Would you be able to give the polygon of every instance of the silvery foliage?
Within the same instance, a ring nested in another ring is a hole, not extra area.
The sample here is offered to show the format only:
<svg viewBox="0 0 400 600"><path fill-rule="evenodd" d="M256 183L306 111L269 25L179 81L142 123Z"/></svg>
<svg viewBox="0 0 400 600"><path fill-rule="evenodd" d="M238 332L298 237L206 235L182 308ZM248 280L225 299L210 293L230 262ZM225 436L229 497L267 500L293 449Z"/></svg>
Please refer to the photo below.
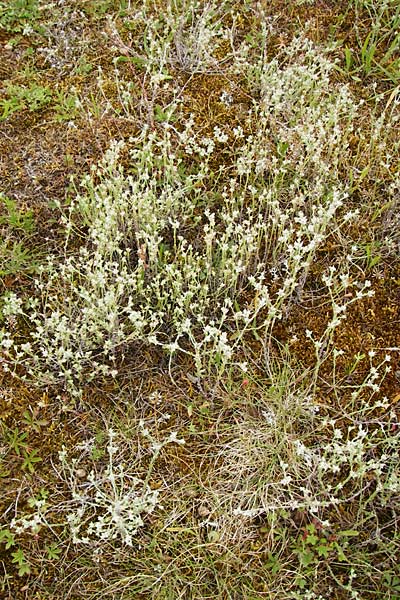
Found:
<svg viewBox="0 0 400 600"><path fill-rule="evenodd" d="M348 192L340 180L340 168L348 156L348 138L357 109L346 86L337 89L331 80L333 64L306 39L296 39L287 50L286 63L265 62L259 75L260 101L249 116L254 132L246 138L240 126L234 130L235 140L230 177L217 177L209 166L229 134L220 125L208 137L197 134L193 118L179 131L167 123L160 134L145 127L140 135L130 140L130 167L126 173L119 160L124 144L113 141L97 168L87 175L64 217L66 239L64 259L51 257L34 283L36 294L25 302L11 294L3 299L3 314L9 319L24 315L33 325L30 342L19 344L10 331L3 331L1 342L6 358L6 369L23 363L28 377L43 386L63 384L69 392L79 395L83 384L100 375L116 377L121 355L131 346L158 345L172 355L179 350L193 356L198 377L234 361L235 351L246 331L258 329L267 337L284 314L290 299L304 284L316 250L331 233L356 214L344 209ZM189 156L192 162L190 173L184 163ZM81 239L79 250L71 242Z"/></svg>
<svg viewBox="0 0 400 600"><path fill-rule="evenodd" d="M106 461L94 460L95 440L91 439L79 444L76 449L81 453L79 458L70 457L64 446L58 456L59 462L54 467L59 480L64 484L67 495L60 504L46 493L44 498L34 499L28 503L34 509L31 513L12 519L10 528L18 534L30 529L34 534L43 527L57 528L62 524L61 515L65 515L64 524L67 528L74 544L82 544L101 549L105 542L125 546L132 546L135 537L144 525L146 516L152 513L159 503L159 490L150 489L149 481L153 466L163 448L170 443L185 444L184 440L177 437L176 431L161 441L156 441L144 423L140 421L139 429L142 436L151 442L149 447L151 455L145 477L136 475L131 464L129 467L124 460L124 448L122 443L117 443L117 433L111 428L107 429Z"/></svg>

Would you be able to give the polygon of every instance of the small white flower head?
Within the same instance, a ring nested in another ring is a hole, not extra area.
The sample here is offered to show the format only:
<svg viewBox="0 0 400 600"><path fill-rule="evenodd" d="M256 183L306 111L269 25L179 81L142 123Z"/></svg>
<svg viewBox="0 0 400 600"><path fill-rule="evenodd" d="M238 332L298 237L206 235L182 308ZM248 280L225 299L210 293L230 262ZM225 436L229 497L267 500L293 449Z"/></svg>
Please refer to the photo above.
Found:
<svg viewBox="0 0 400 600"><path fill-rule="evenodd" d="M235 137L235 138L239 139L244 137L244 132L242 127L240 126L233 128L233 130L232 130Z"/></svg>
<svg viewBox="0 0 400 600"><path fill-rule="evenodd" d="M167 441L167 442L176 443L180 445L184 445L185 444L185 440L181 438L182 439L177 438L177 432L171 432Z"/></svg>
<svg viewBox="0 0 400 600"><path fill-rule="evenodd" d="M221 103L225 104L226 106L230 106L233 102L233 97L230 93L225 90L223 90L221 94L219 99Z"/></svg>

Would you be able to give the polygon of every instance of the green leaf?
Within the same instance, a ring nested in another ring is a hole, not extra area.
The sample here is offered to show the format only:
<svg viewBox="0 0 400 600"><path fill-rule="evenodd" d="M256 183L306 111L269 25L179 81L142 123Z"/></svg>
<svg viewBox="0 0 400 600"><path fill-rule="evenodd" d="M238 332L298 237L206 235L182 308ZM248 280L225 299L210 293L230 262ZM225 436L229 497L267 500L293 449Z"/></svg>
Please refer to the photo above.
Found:
<svg viewBox="0 0 400 600"><path fill-rule="evenodd" d="M28 575L32 572L28 563L24 563L19 567L18 571L18 575L21 577L25 575Z"/></svg>
<svg viewBox="0 0 400 600"><path fill-rule="evenodd" d="M42 458L38 456L37 455L38 450L34 449L29 453L24 450L23 451L24 460L21 466L22 469L28 469L30 473L34 473L34 465L39 462L42 462Z"/></svg>
<svg viewBox="0 0 400 600"><path fill-rule="evenodd" d="M54 560L58 559L61 552L61 548L57 547L56 544L51 544L50 546L46 546L45 549L49 560Z"/></svg>
<svg viewBox="0 0 400 600"><path fill-rule="evenodd" d="M315 557L314 552L311 550L304 550L298 552L299 559L302 566L306 567L310 565L314 561Z"/></svg>
<svg viewBox="0 0 400 600"><path fill-rule="evenodd" d="M350 48L346 47L344 51L345 55L345 59L346 69L348 71L350 71L353 63L353 59L352 52Z"/></svg>
<svg viewBox="0 0 400 600"><path fill-rule="evenodd" d="M317 536L313 534L309 534L308 536L307 534L306 542L311 545L315 546L319 540L318 536Z"/></svg>
<svg viewBox="0 0 400 600"><path fill-rule="evenodd" d="M307 583L306 578L305 580L302 576L298 576L295 581L297 586L301 589L303 589L306 587Z"/></svg>
<svg viewBox="0 0 400 600"><path fill-rule="evenodd" d="M347 559L345 555L342 547L336 542L333 545L337 552L337 557L340 563L341 562L347 562Z"/></svg>
<svg viewBox="0 0 400 600"><path fill-rule="evenodd" d="M17 550L11 554L12 558L12 563L17 564L20 566L25 563L25 557L23 552L21 548L17 548L19 549Z"/></svg>
<svg viewBox="0 0 400 600"><path fill-rule="evenodd" d="M15 539L13 534L7 529L2 529L4 530L0 530L0 543L5 541L5 545L6 549L8 549L14 545L15 545Z"/></svg>
<svg viewBox="0 0 400 600"><path fill-rule="evenodd" d="M13 429L15 430L10 430L5 436L7 442L11 449L12 449L19 457L21 453L21 449L25 448L27 444L26 445L27 432L20 432L18 428ZM1 270L0 273L1 275Z"/></svg>
<svg viewBox="0 0 400 600"><path fill-rule="evenodd" d="M265 565L267 569L271 570L272 574L274 574L278 573L281 568L281 564L278 558L272 554L270 553L269 552L268 559Z"/></svg>
<svg viewBox="0 0 400 600"><path fill-rule="evenodd" d="M318 545L316 549L318 553L319 556L324 556L325 558L328 557L329 551L329 547L325 545Z"/></svg>
<svg viewBox="0 0 400 600"><path fill-rule="evenodd" d="M172 113L173 112L170 108L170 110L166 110L164 111L162 107L160 105L156 104L154 108L155 121L160 122L172 122L177 119L174 117Z"/></svg>

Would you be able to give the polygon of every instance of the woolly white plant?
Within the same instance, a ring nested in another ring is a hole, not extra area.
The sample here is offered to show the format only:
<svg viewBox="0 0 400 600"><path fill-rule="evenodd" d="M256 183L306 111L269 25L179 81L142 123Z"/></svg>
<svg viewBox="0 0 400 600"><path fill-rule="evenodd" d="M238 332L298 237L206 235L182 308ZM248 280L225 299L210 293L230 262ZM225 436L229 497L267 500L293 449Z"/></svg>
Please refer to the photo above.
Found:
<svg viewBox="0 0 400 600"><path fill-rule="evenodd" d="M145 478L135 475L132 466L127 466L123 460L123 450L117 442L118 434L111 428L107 428L106 464L99 467L93 460L91 453L94 447L94 440L90 440L77 446L81 458L71 458L64 447L59 453L59 465L53 465L60 480L66 488L67 499L57 504L46 496L30 502L33 513L12 519L9 527L18 534L30 529L34 534L43 526L51 528L60 526L60 515L65 515L65 524L74 544L82 544L96 547L100 553L103 545L107 543L126 546L132 546L134 539L140 528L144 526L146 516L152 513L159 503L159 491L150 489L149 481L154 464L163 448L170 443L185 444L184 440L177 437L176 431L161 441L156 441L144 423L139 422L139 433L150 442L151 455ZM90 461L92 465L91 471L87 472Z"/></svg>
<svg viewBox="0 0 400 600"><path fill-rule="evenodd" d="M81 188L64 219L67 251L64 262L50 258L40 278L35 281L36 295L23 304L20 299L9 296L3 299L3 314L9 321L18 314L27 318L33 325L30 342L19 344L8 331L3 331L1 340L8 369L23 364L29 377L41 385L62 384L74 394L81 394L81 383L102 374L116 376L119 357L132 343L158 345L172 354L183 351L194 357L198 377L235 361L235 351L247 331L258 329L268 340L277 319L282 318L294 293L302 289L317 248L336 230L357 214L344 210L347 193L339 175L348 147L348 136L357 110L346 87L338 91L330 79L332 66L308 40L295 40L287 52L287 65L280 66L276 60L264 65L260 79L261 101L252 118L254 133L245 140L239 128L235 132L237 147L232 153L231 177L222 184L210 168L210 160L228 140L228 132L217 126L211 137L197 135L193 118L179 131L166 123L160 134L145 128L139 136L130 140L132 169L126 174L120 164L121 143L113 143L97 169L83 180ZM78 252L69 253L69 239L76 232L83 240ZM189 155L192 163L190 173L184 160Z"/></svg>
<svg viewBox="0 0 400 600"><path fill-rule="evenodd" d="M155 114L162 115L162 121L170 118L181 98L181 91L171 75L171 70L182 70L192 74L196 73L222 71L223 65L232 57L224 52L223 58L218 58L218 51L222 43L231 37L232 31L223 26L223 16L231 10L228 2L211 0L205 4L192 0L187 0L177 3L173 0L168 0L162 10L154 12L154 4L150 2L143 2L140 9L130 11L131 23L135 23L135 33L131 36L125 29L121 38L117 22L109 18L105 27L112 48L115 53L115 84L117 92L117 99L109 97L101 68L99 67L98 86L105 103L105 112L121 115L137 123L139 113L146 123L153 123ZM138 99L136 83L121 79L118 64L126 59L131 60L143 70L142 97ZM82 107L86 104L91 116L90 104L83 100ZM165 98L169 98L169 105L165 107ZM137 36L137 31L142 31L141 35ZM165 108L161 109L161 103Z"/></svg>

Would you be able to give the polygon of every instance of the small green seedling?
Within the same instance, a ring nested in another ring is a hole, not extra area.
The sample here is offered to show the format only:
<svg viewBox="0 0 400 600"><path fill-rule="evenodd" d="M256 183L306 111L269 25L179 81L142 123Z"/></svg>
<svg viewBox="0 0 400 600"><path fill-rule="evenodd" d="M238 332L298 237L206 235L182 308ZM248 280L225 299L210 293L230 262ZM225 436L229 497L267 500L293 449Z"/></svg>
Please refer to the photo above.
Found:
<svg viewBox="0 0 400 600"><path fill-rule="evenodd" d="M61 553L61 549L57 545L53 543L48 546L44 547L47 555L48 560L58 560Z"/></svg>
<svg viewBox="0 0 400 600"><path fill-rule="evenodd" d="M5 548L8 549L15 545L15 540L14 536L10 531L9 529L2 529L4 530L0 530L0 544L3 543L5 544Z"/></svg>
<svg viewBox="0 0 400 600"><path fill-rule="evenodd" d="M6 442L11 450L15 452L20 457L22 451L27 448L27 443L26 439L28 433L19 431L17 426L14 430L10 429L6 431L4 435Z"/></svg>
<svg viewBox="0 0 400 600"><path fill-rule="evenodd" d="M29 564L24 555L23 551L19 548L18 550L12 553L12 563L16 564L18 567L18 575L21 577L25 575L29 575L31 573L31 569Z"/></svg>
<svg viewBox="0 0 400 600"><path fill-rule="evenodd" d="M48 421L39 419L38 416L37 411L31 409L23 412L23 417L22 422L28 426L28 428L33 430L37 433L40 433L41 429L48 424Z"/></svg>
<svg viewBox="0 0 400 600"><path fill-rule="evenodd" d="M24 470L28 469L30 473L33 474L35 470L35 464L42 462L42 458L37 455L38 451L34 448L30 453L25 450L22 451L23 455L23 461L21 467Z"/></svg>
<svg viewBox="0 0 400 600"><path fill-rule="evenodd" d="M35 230L35 225L33 217L33 211L29 210L25 211L20 211L15 201L0 193L0 208L1 206L6 210L6 214L0 216L0 225L6 225L13 230L19 230L25 233L31 233Z"/></svg>

